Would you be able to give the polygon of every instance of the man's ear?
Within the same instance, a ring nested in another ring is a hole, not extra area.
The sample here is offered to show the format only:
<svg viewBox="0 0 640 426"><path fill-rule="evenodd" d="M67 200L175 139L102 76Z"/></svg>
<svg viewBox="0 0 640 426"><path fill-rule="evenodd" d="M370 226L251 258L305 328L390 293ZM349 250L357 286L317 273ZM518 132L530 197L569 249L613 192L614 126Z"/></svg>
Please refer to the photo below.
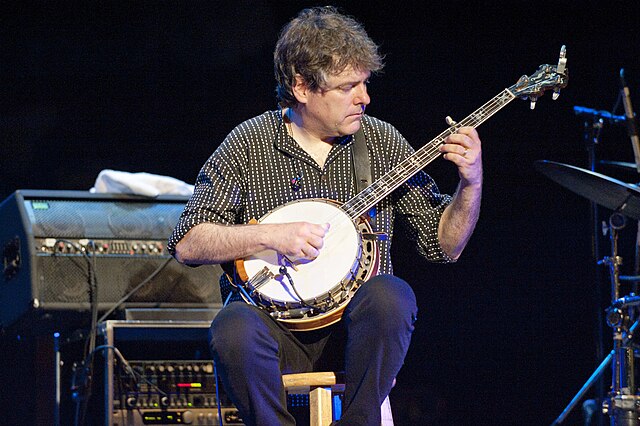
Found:
<svg viewBox="0 0 640 426"><path fill-rule="evenodd" d="M292 88L293 93L297 101L302 104L306 104L307 100L308 100L309 90L308 86L301 75L297 74L296 73L295 82Z"/></svg>

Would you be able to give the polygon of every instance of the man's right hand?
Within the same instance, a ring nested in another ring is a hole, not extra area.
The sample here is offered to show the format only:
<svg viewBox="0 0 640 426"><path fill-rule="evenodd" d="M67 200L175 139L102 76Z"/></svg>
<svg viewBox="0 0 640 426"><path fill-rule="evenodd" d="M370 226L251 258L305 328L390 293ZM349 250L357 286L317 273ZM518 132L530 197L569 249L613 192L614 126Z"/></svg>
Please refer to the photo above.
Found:
<svg viewBox="0 0 640 426"><path fill-rule="evenodd" d="M330 227L329 223L321 224L315 224L307 222L291 222L293 223L259 225L268 233L271 248L281 254L286 256L291 259L313 259L318 257L320 250L323 246L325 237Z"/></svg>

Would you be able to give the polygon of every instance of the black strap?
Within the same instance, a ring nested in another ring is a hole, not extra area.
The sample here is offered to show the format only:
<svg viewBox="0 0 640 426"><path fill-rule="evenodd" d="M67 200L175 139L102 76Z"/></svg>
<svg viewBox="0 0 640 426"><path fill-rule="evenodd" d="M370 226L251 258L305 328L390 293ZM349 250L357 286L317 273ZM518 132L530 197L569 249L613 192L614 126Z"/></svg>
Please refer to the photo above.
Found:
<svg viewBox="0 0 640 426"><path fill-rule="evenodd" d="M362 127L354 134L353 157L354 170L356 181L356 191L359 193L372 183L372 179L371 168L366 141Z"/></svg>

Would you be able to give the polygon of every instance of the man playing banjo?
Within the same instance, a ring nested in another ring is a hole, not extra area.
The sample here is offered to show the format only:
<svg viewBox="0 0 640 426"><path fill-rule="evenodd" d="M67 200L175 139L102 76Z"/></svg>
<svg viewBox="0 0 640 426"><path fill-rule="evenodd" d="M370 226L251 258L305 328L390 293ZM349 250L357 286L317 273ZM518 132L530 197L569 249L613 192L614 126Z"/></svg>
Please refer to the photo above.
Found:
<svg viewBox="0 0 640 426"><path fill-rule="evenodd" d="M361 180L370 183L389 173L414 151L400 133L388 123L364 114L370 99L366 89L369 77L384 67L378 49L360 24L331 7L305 9L283 28L274 53L279 108L247 120L232 131L201 168L194 191L167 246L177 260L188 265L236 263L229 275L240 292L239 302L228 303L214 319L210 333L210 347L223 384L247 425L292 425L296 422L287 409L281 374L337 369L345 371L345 392L341 425L380 425L380 405L390 391L407 352L417 316L416 298L409 284L392 275L390 248L396 219L408 228L420 254L432 262L453 262L459 257L472 233L479 215L482 184L481 141L472 127L460 127L436 149L458 168L460 180L455 196L441 194L433 180L421 170L401 183L362 218L351 217L345 203L358 195ZM371 175L363 179L356 164L363 161ZM358 155L357 142L365 146L364 155Z"/></svg>

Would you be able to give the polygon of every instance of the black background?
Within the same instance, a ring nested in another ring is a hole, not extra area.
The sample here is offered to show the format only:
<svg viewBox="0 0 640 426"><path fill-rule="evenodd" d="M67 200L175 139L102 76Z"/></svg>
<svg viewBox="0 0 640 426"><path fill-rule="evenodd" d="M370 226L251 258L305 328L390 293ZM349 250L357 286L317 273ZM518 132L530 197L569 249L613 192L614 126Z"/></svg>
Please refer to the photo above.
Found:
<svg viewBox="0 0 640 426"><path fill-rule="evenodd" d="M598 326L610 295L607 271L595 267L589 202L534 171L534 160L549 159L588 168L583 119L572 112L575 105L612 112L619 93L618 73L624 66L633 101L640 109L640 65L639 4L633 1L531 2L396 2L352 1L333 3L360 20L386 56L386 70L371 80L369 114L393 123L416 148L443 131L447 114L459 120L543 63L557 64L560 46L566 44L570 83L555 103L547 93L532 112L528 103L516 100L479 129L483 142L485 185L482 214L475 233L461 260L455 265L427 265L400 239L394 246L396 273L412 283L419 299L420 316L411 348L391 398L397 424L494 425L551 424L612 347L609 330L604 326L603 353L598 350ZM237 123L276 107L271 54L281 27L303 7L317 4L304 1L243 1L227 2L195 1L108 1L6 2L1 9L0 106L0 196L3 200L18 188L89 190L101 169L165 174L192 183L202 163ZM598 159L633 161L632 146L623 126L605 124L596 150ZM452 193L458 180L455 168L441 158L427 168L444 192ZM622 273L632 275L636 222L631 219L621 235ZM630 183L639 180L635 171L598 165L598 171ZM582 424L580 403L565 424ZM606 238L599 248L602 256L610 254ZM614 113L625 114L620 103ZM610 212L601 208L605 221Z"/></svg>

